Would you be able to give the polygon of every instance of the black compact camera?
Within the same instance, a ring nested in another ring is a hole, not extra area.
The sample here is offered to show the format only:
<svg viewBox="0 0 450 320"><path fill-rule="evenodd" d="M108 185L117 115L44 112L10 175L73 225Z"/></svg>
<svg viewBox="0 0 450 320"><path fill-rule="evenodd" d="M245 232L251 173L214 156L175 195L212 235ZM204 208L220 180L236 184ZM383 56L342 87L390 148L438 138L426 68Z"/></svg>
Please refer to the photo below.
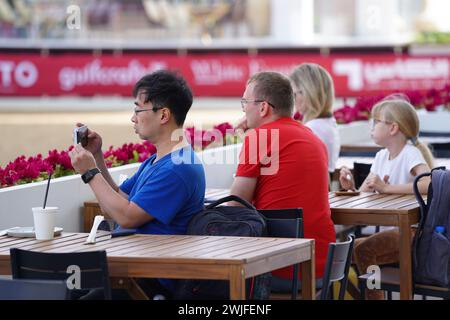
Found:
<svg viewBox="0 0 450 320"><path fill-rule="evenodd" d="M80 142L83 147L86 147L88 143L88 130L87 126L82 126L74 129L73 138L74 136L74 145L76 145Z"/></svg>

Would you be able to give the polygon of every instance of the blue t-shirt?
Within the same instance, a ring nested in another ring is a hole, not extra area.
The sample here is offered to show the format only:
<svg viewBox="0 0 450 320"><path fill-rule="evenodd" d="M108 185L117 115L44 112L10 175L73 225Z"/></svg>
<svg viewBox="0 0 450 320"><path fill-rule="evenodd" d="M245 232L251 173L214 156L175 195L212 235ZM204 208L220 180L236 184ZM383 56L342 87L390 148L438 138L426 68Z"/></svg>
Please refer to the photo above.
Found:
<svg viewBox="0 0 450 320"><path fill-rule="evenodd" d="M188 223L192 216L203 209L205 189L205 176L202 164L191 147L189 146L177 150L163 157L153 164L156 154L144 161L135 174L120 185L120 190L129 195L128 200L136 204L154 218L147 223L137 228L137 233L146 234L185 234Z"/></svg>

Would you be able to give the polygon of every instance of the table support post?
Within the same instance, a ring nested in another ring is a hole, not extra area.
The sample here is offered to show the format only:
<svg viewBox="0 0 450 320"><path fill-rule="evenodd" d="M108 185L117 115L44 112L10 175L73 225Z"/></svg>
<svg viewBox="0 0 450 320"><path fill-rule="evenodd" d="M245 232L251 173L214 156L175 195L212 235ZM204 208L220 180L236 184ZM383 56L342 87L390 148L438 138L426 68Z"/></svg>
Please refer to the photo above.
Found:
<svg viewBox="0 0 450 320"><path fill-rule="evenodd" d="M246 298L245 287L245 272L242 266L231 266L230 269L230 300L245 300Z"/></svg>
<svg viewBox="0 0 450 320"><path fill-rule="evenodd" d="M311 258L307 261L306 261L301 264L302 272L302 300L314 300L315 298L316 287L315 286L315 242L316 241L312 240L310 248L311 248Z"/></svg>
<svg viewBox="0 0 450 320"><path fill-rule="evenodd" d="M399 242L399 253L400 275L400 299L405 300L409 300L413 298L412 289L412 268L411 245L411 226L408 215L399 215L399 233L400 237Z"/></svg>

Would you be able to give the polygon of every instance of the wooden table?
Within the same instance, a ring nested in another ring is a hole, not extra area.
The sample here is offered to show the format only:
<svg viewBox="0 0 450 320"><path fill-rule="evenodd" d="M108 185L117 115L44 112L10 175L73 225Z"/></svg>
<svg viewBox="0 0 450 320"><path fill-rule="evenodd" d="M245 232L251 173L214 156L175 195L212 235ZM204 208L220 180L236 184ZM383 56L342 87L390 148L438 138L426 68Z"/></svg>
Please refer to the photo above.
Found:
<svg viewBox="0 0 450 320"><path fill-rule="evenodd" d="M415 224L419 222L420 210L414 195L397 195L366 193L362 193L358 196L336 196L332 191L329 196L332 218L335 224L352 225L398 226L400 235L399 251L400 261L400 299L412 299L412 280L411 235L410 231L411 225Z"/></svg>
<svg viewBox="0 0 450 320"><path fill-rule="evenodd" d="M135 235L110 239L103 237L98 238L96 245L84 245L88 233L64 233L53 240L41 241L30 238L22 238L0 237L0 274L11 274L9 249L14 247L29 250L44 252L76 252L100 250L107 250L109 274L119 283L118 279L146 278L205 279L229 280L230 286L230 299L245 300L245 279L296 263L302 263L302 294L305 299L314 299L315 287L314 250L314 240L308 239L270 238L195 236L154 235Z"/></svg>

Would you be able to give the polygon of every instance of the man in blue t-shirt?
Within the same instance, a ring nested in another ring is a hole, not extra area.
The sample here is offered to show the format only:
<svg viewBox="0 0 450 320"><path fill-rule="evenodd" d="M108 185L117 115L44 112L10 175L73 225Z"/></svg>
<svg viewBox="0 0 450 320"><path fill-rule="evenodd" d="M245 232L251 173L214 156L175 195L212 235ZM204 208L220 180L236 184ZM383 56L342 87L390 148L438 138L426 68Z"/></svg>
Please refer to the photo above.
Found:
<svg viewBox="0 0 450 320"><path fill-rule="evenodd" d="M191 91L184 79L174 73L167 71L158 71L143 77L137 82L133 89L135 109L131 121L133 122L135 131L141 139L149 141L156 147L157 152L143 163L135 174L118 187L108 172L102 152L102 138L95 132L88 129L88 144L85 148L79 144L70 152L71 162L76 171L81 174L83 181L91 187L103 211L115 220L120 227L136 229L138 233L151 234L185 234L189 220L196 213L202 210L205 190L205 177L202 165L184 136L182 127L193 100ZM160 280L164 289L172 289L172 282ZM159 293L151 291L150 294Z"/></svg>

